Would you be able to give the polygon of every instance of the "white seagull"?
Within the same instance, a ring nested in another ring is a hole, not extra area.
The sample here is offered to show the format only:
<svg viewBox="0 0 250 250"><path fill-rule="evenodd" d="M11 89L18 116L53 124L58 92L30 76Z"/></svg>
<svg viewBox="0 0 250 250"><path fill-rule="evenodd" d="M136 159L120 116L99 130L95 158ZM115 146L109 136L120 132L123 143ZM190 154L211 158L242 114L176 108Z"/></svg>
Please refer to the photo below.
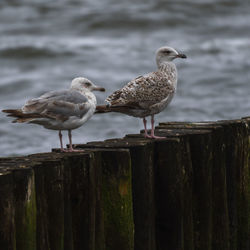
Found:
<svg viewBox="0 0 250 250"><path fill-rule="evenodd" d="M177 58L187 58L186 55L179 53L171 47L166 46L158 49L156 53L156 61L158 68L158 70L136 78L128 83L122 88L116 91L107 98L108 105L101 105L96 107L96 113L117 112L123 113L135 117L143 118L145 133L145 137L159 139L164 137L155 136L154 131L154 115L161 112L171 101L176 91L177 85L177 70L173 60ZM146 119L147 116L151 116L151 134L147 134Z"/></svg>
<svg viewBox="0 0 250 250"><path fill-rule="evenodd" d="M71 130L82 126L86 121L90 119L95 111L97 102L95 96L91 91L105 91L105 89L97 86L87 79L82 77L79 77L72 80L71 86L69 90L52 91L44 94L38 98L32 99L26 102L26 104L20 109L15 109L1 110L4 112L9 114L7 115L17 118L12 122L25 123L32 123L44 126L46 129L59 130L60 147L62 152L68 152L79 151L72 148L72 139ZM62 130L68 130L69 144L69 149L64 149L62 139Z"/></svg>

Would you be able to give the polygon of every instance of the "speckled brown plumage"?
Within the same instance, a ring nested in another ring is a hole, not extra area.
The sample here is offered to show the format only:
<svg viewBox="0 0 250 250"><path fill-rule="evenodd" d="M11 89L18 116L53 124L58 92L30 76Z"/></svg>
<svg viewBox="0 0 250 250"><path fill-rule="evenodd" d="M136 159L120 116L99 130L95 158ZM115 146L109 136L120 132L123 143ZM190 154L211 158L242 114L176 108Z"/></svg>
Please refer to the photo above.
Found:
<svg viewBox="0 0 250 250"><path fill-rule="evenodd" d="M159 139L161 138L154 135L154 115L162 111L171 101L176 91L177 83L177 70L175 65L172 61L176 58L186 58L185 54L180 54L173 48L165 46L157 50L156 57L156 62L158 67L157 71L136 78L120 89L116 91L107 98L108 105L100 105L96 107L96 113L118 112L132 116L143 118L143 120L145 131L145 137ZM148 135L146 125L146 117L151 115L151 135Z"/></svg>
<svg viewBox="0 0 250 250"><path fill-rule="evenodd" d="M146 75L138 77L130 82L122 88L116 91L112 94L106 99L110 106L126 106L130 107L127 111L123 109L121 112L130 115L138 117L143 117L161 112L164 107L170 102L174 94L176 89L177 77L177 73L175 65L171 62L170 62L160 67L158 71L150 73ZM134 110L132 109L134 106Z"/></svg>

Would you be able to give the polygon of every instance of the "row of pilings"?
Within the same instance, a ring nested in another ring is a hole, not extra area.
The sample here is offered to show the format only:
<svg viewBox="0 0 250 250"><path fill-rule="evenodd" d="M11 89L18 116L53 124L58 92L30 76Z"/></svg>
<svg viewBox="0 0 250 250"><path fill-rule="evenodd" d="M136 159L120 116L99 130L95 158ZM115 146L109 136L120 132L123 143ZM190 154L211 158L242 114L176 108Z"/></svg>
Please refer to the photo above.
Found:
<svg viewBox="0 0 250 250"><path fill-rule="evenodd" d="M79 153L60 153L56 150L51 153L44 153L18 157L0 158L0 250L228 250L250 250L250 117L237 120L199 123L177 122L160 123L156 128L156 133L167 138L163 140L144 139L141 134L129 135L121 139L115 139L78 145L75 146L86 151Z"/></svg>

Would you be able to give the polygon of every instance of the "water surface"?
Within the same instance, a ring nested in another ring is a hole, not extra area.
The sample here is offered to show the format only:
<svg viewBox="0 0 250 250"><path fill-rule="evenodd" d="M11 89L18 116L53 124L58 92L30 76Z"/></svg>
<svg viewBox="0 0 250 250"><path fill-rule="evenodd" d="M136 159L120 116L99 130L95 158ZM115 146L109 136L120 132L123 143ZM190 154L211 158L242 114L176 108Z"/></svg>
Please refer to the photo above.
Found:
<svg viewBox="0 0 250 250"><path fill-rule="evenodd" d="M98 103L103 103L105 97L137 76L155 70L155 51L160 46L169 45L188 55L188 60L176 60L179 76L177 95L165 111L156 116L157 121L197 121L238 118L250 115L250 5L245 0L209 0L147 1L137 0L120 2L112 0L97 1L63 0L59 1L31 0L1 0L0 5L0 108L17 108L22 106L26 100L40 95L47 91L68 88L71 79L77 76L84 76L107 89L107 93L97 93ZM48 130L36 125L12 124L11 119L0 113L0 147L2 156L50 151L51 147L58 147L59 143L57 132ZM105 114L96 116L79 129L73 131L73 142L77 143L123 136L127 133L136 133L143 127L142 122L138 119L118 114ZM64 143L68 140L65 132Z"/></svg>

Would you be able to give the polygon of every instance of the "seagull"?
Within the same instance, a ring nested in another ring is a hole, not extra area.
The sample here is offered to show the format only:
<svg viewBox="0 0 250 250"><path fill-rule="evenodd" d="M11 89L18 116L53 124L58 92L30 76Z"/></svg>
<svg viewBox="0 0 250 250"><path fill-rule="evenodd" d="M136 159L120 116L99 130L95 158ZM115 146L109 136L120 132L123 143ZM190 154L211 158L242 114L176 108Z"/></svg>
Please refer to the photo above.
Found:
<svg viewBox="0 0 250 250"><path fill-rule="evenodd" d="M147 138L161 139L166 137L159 137L154 134L154 115L160 113L171 101L176 91L177 85L177 70L173 60L177 58L187 58L185 54L178 53L175 49L165 46L158 49L156 53L156 62L159 70L138 77L128 83L122 88L116 91L106 98L107 105L100 105L96 107L96 113L119 112L130 116L142 118L144 126L145 132L144 136ZM146 117L151 115L151 134L149 135L147 131L147 122Z"/></svg>
<svg viewBox="0 0 250 250"><path fill-rule="evenodd" d="M68 152L81 151L73 149L72 144L72 137L71 130L82 126L85 122L91 118L95 111L97 102L95 96L91 91L105 91L105 89L94 84L88 79L82 77L78 77L72 80L70 89L66 90L54 91L48 92L37 98L29 100L21 109L11 109L3 110L1 111L9 114L7 115L17 118L11 122L18 123L32 123L40 125L48 129L59 131L59 135L61 152ZM69 144L69 149L64 149L62 139L62 130L68 130Z"/></svg>

